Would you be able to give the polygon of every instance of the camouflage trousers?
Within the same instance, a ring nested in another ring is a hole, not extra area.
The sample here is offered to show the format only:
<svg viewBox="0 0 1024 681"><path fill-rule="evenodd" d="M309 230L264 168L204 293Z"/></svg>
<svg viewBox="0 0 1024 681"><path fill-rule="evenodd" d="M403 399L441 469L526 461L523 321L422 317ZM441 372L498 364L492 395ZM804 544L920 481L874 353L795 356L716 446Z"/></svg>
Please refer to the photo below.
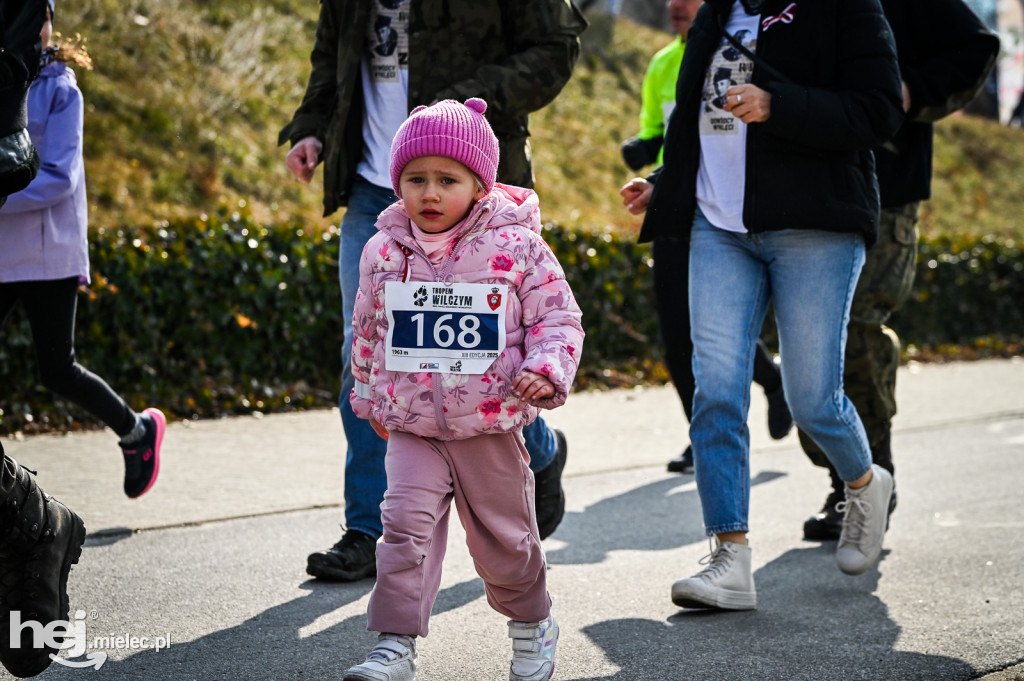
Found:
<svg viewBox="0 0 1024 681"><path fill-rule="evenodd" d="M893 470L889 441L892 417L898 412L895 397L896 378L901 356L900 341L896 333L885 324L892 312L900 307L910 295L914 281L918 236L918 216L919 202L882 210L878 242L866 253L866 261L853 296L844 361L844 390L856 408L866 430L874 462L889 470ZM801 431L798 435L804 451L816 465L829 467L827 459L818 446Z"/></svg>

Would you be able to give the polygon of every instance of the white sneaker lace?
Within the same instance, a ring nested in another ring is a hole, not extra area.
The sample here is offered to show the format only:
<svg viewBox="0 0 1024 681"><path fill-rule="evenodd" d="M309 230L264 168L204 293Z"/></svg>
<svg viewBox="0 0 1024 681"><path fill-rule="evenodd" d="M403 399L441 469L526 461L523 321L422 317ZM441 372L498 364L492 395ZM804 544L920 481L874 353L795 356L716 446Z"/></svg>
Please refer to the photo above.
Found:
<svg viewBox="0 0 1024 681"><path fill-rule="evenodd" d="M715 548L713 539L709 541L711 552L703 557L698 561L700 565L707 566L697 574L694 578L710 580L728 572L735 557L734 553L721 543Z"/></svg>
<svg viewBox="0 0 1024 681"><path fill-rule="evenodd" d="M866 520L871 511L871 503L857 496L852 496L836 505L836 510L845 516L839 542L841 544L857 544L866 532Z"/></svg>

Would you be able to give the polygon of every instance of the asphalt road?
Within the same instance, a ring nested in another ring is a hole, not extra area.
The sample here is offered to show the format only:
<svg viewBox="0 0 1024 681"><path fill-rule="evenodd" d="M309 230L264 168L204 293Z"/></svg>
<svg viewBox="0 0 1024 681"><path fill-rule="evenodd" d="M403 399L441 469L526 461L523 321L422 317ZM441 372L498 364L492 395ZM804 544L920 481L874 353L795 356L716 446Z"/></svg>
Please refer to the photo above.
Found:
<svg viewBox="0 0 1024 681"><path fill-rule="evenodd" d="M568 512L558 531L545 542L555 615L561 624L556 680L742 679L835 681L892 679L1009 681L1024 679L1024 359L913 366L901 369L894 445L899 502L878 568L855 578L839 573L831 546L801 540L802 520L820 506L828 490L827 473L808 464L793 434L776 443L767 436L764 398L755 394L751 408L752 544L759 609L751 612L680 611L669 601L671 582L695 572L708 549L693 477L665 473L664 463L686 445L686 425L673 390L665 388L576 394L548 420L567 433L571 449L565 478ZM344 438L336 410L172 424L165 439L161 477L150 494L131 502L120 491L121 461L112 432L2 439L9 454L39 472L39 483L82 515L90 532L82 558L70 576L72 619L79 610L96 669L54 665L39 678L106 681L125 679L337 679L371 647L375 637L365 630L365 607L373 581L331 585L306 578L305 555L331 545L339 535ZM455 522L430 635L421 641L418 676L421 681L506 680L510 647L503 618L490 610Z"/></svg>

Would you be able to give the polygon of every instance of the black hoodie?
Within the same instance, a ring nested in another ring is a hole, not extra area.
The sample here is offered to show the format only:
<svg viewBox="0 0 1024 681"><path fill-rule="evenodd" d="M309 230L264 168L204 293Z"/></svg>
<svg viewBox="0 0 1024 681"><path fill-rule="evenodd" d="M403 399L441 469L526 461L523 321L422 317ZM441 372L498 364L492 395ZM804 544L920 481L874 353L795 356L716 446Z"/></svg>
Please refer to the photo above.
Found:
<svg viewBox="0 0 1024 681"><path fill-rule="evenodd" d="M910 92L911 107L902 126L892 140L876 150L876 162L882 207L893 207L929 198L932 172L933 122L965 106L984 85L999 53L1000 41L961 0L881 0L896 41L901 75Z"/></svg>
<svg viewBox="0 0 1024 681"><path fill-rule="evenodd" d="M38 72L40 56L40 32L45 19L46 0L0 0L0 24L2 31L0 49L0 137L17 132L24 128L27 122L26 101L28 87Z"/></svg>

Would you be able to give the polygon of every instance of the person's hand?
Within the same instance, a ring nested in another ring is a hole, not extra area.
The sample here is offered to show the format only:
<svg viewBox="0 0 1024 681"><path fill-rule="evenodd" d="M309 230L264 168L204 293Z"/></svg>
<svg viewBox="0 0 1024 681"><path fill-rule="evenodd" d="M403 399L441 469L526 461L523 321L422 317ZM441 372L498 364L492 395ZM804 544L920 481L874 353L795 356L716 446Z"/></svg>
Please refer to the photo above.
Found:
<svg viewBox="0 0 1024 681"><path fill-rule="evenodd" d="M538 402L546 398L554 397L556 390L550 380L543 376L529 371L521 371L514 380L512 387L516 395L533 406L539 406Z"/></svg>
<svg viewBox="0 0 1024 681"><path fill-rule="evenodd" d="M376 419L371 416L369 419L369 423L373 429L382 439L387 440L389 439L389 433Z"/></svg>
<svg viewBox="0 0 1024 681"><path fill-rule="evenodd" d="M902 80L902 89L903 105L903 109L905 113L909 111L911 104L911 95L908 87L906 82Z"/></svg>
<svg viewBox="0 0 1024 681"><path fill-rule="evenodd" d="M622 197L624 205L631 214L638 215L643 214L646 210L649 203L653 189L653 184L642 178L633 178L624 185L619 192Z"/></svg>
<svg viewBox="0 0 1024 681"><path fill-rule="evenodd" d="M309 136L296 143L286 156L286 165L296 178L305 183L309 183L312 178L322 150L322 144L315 136Z"/></svg>
<svg viewBox="0 0 1024 681"><path fill-rule="evenodd" d="M771 95L766 91L752 84L733 86L726 91L726 102L724 109L747 124L767 121L770 116Z"/></svg>

